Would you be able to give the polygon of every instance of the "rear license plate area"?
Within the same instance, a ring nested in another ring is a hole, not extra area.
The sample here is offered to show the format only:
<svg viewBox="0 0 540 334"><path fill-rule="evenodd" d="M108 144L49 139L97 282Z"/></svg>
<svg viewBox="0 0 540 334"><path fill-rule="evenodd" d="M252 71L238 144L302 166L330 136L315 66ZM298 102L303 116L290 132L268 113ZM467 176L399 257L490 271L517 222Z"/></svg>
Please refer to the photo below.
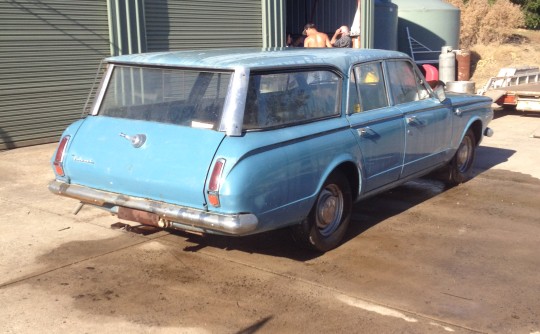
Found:
<svg viewBox="0 0 540 334"><path fill-rule="evenodd" d="M123 207L119 207L117 215L119 219L122 219L140 223L145 225L158 226L159 216L156 214L144 211L128 208Z"/></svg>

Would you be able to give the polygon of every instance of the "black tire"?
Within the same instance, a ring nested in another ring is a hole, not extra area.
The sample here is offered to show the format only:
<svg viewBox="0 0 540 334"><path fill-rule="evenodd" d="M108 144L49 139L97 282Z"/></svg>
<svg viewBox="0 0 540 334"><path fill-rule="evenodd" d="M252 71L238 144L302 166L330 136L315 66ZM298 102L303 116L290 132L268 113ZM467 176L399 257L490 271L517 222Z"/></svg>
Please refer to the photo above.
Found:
<svg viewBox="0 0 540 334"><path fill-rule="evenodd" d="M467 181L472 177L473 167L476 155L476 139L473 131L469 129L463 138L455 154L448 166L448 174L447 185L454 186Z"/></svg>
<svg viewBox="0 0 540 334"><path fill-rule="evenodd" d="M347 179L341 172L335 171L328 178L323 185L317 197L316 201L307 218L300 224L292 228L294 239L302 246L321 252L325 252L337 247L341 242L345 234L348 227L351 215L352 203L351 189Z"/></svg>

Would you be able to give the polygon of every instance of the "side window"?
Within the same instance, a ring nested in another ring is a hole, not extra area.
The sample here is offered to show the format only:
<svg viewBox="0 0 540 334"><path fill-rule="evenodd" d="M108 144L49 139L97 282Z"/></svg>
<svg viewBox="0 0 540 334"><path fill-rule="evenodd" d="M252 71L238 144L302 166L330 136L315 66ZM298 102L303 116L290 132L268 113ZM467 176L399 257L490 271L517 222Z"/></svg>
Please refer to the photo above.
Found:
<svg viewBox="0 0 540 334"><path fill-rule="evenodd" d="M386 89L383 78L382 73L381 63L376 62L374 63L367 63L359 65L353 68L351 75L350 106L350 112L361 112L381 108L388 106L388 101ZM355 83L356 87L351 83ZM356 99L357 101L352 100L351 99Z"/></svg>
<svg viewBox="0 0 540 334"><path fill-rule="evenodd" d="M243 129L261 129L298 123L337 115L339 114L340 76L330 71L320 70L318 71L290 72L261 74L252 73L249 81L243 125Z"/></svg>
<svg viewBox="0 0 540 334"><path fill-rule="evenodd" d="M392 97L395 104L407 103L408 102L422 100L430 97L429 91L427 89L410 62L406 61L388 61L387 63L389 76L389 80Z"/></svg>

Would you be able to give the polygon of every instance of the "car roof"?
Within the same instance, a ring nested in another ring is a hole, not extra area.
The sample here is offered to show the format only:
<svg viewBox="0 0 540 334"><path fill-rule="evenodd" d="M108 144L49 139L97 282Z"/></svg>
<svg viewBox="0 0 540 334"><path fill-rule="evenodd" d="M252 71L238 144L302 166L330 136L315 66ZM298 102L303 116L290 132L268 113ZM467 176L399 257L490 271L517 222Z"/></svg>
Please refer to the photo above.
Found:
<svg viewBox="0 0 540 334"><path fill-rule="evenodd" d="M386 50L342 48L229 48L225 49L212 49L181 51L174 51L125 55L107 58L106 62L152 66L162 66L188 68L199 68L233 70L238 67L257 69L294 66L299 67L320 66L329 65L339 68L342 72L346 73L352 64L367 61L392 58L410 58L406 54L399 52Z"/></svg>

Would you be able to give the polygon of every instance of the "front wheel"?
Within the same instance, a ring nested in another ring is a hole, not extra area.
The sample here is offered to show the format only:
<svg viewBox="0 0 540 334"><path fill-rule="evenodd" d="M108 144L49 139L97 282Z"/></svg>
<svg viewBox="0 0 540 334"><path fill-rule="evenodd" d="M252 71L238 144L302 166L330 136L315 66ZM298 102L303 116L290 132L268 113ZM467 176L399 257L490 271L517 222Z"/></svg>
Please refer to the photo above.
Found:
<svg viewBox="0 0 540 334"><path fill-rule="evenodd" d="M336 171L330 175L325 182L318 195L315 203L308 216L300 225L293 227L293 237L302 245L321 252L326 252L338 246L341 242L347 229L350 219L352 207L352 199L350 187L348 180L342 173Z"/></svg>
<svg viewBox="0 0 540 334"><path fill-rule="evenodd" d="M449 164L448 177L447 183L450 185L456 185L464 182L468 180L472 177L473 166L476 154L476 140L473 132L470 128L466 133L460 144L456 153Z"/></svg>

